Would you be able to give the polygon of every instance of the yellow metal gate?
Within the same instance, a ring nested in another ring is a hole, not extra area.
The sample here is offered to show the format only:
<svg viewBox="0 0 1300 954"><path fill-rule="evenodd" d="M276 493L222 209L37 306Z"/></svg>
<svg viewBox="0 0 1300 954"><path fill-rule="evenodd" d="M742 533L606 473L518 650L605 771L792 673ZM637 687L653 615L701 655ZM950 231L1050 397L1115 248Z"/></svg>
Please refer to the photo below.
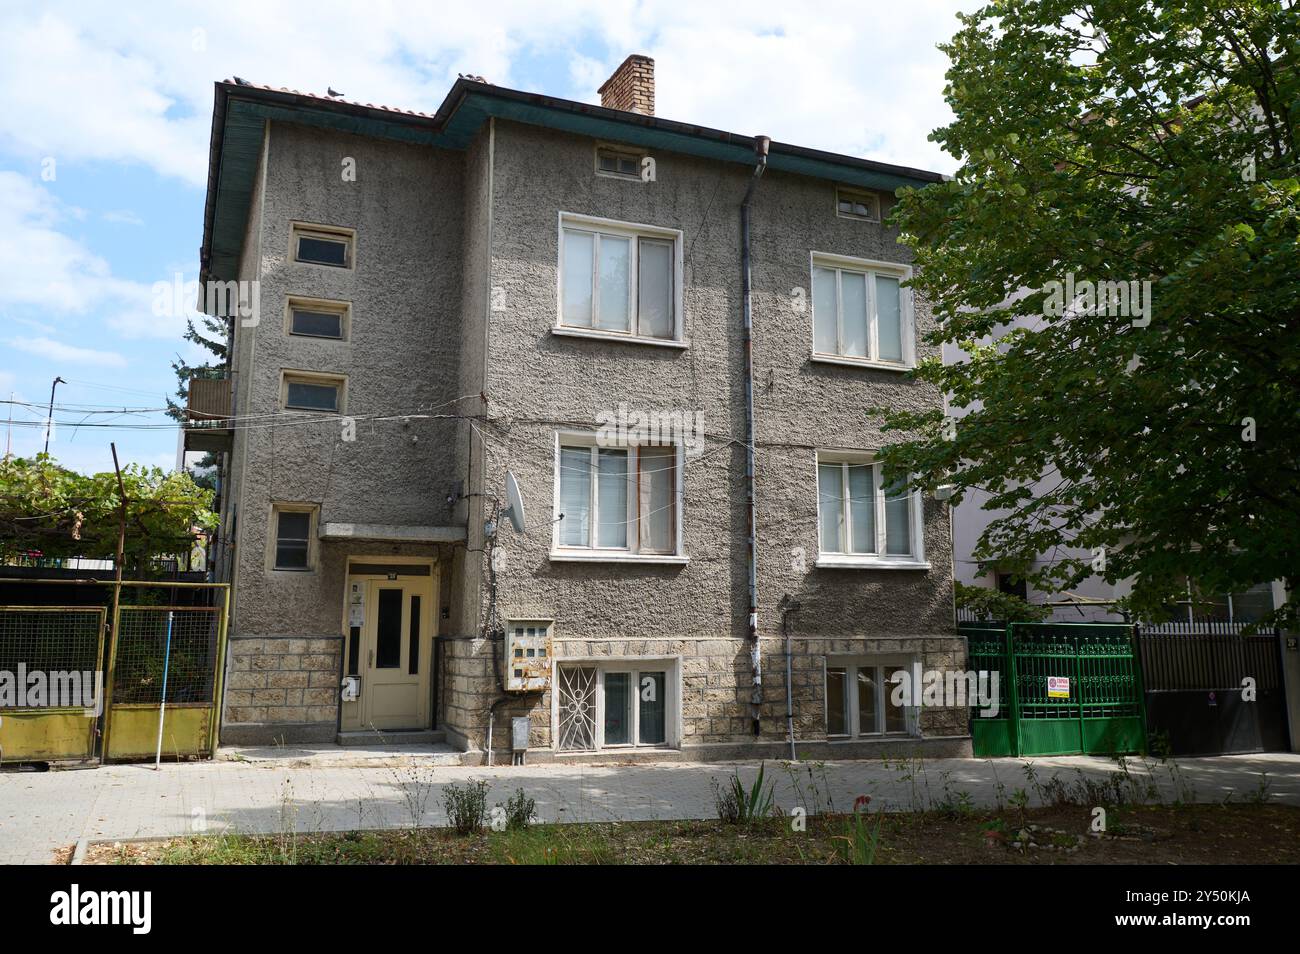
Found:
<svg viewBox="0 0 1300 954"><path fill-rule="evenodd" d="M0 606L0 762L119 760L153 758L158 748L161 723L162 757L172 760L210 756L216 748L230 589L227 584L150 581L122 581L119 600L113 600L114 583L77 582L102 588L104 602L117 603L114 612L102 605Z"/></svg>
<svg viewBox="0 0 1300 954"><path fill-rule="evenodd" d="M95 754L98 719L103 697L102 664L106 611L103 607L69 606L0 606L0 762L90 760Z"/></svg>
<svg viewBox="0 0 1300 954"><path fill-rule="evenodd" d="M154 757L162 720L162 757L171 760L210 756L215 749L219 718L217 702L220 698L226 634L227 590L225 584L194 584L215 590L212 605L144 605L125 602L117 608L109 666L109 688L104 737L104 759L125 760ZM129 584L154 587L159 584Z"/></svg>

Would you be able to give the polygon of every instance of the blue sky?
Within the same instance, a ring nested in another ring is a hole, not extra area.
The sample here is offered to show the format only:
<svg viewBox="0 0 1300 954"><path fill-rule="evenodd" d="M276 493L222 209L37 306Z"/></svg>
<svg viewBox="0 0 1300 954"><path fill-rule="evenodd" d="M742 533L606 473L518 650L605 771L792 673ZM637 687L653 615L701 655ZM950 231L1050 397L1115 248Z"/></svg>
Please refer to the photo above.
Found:
<svg viewBox="0 0 1300 954"><path fill-rule="evenodd" d="M269 0L111 4L92 2L32 3L7 1L0 11L0 399L44 406L56 374L68 382L58 387L56 421L136 425L126 428L58 426L50 450L64 464L87 472L112 468L108 441L116 441L121 459L170 468L175 464L177 433L156 410L177 385L169 364L177 353L198 361L203 354L182 340L185 314L154 314L153 285L197 278L213 82L235 74L255 82L321 93L330 85L352 100L433 112L460 71L477 74L497 84L597 103L596 89L627 53L640 52L656 58L656 112L663 117L950 173L957 164L926 139L930 130L950 118L942 97L945 58L934 47L957 29L956 12L975 4L953 0L797 4L756 1L742 5L567 1L452 4L365 2L276 3ZM30 455L41 448L43 411L18 403L5 437L15 454ZM132 414L86 416L87 410L125 409Z"/></svg>

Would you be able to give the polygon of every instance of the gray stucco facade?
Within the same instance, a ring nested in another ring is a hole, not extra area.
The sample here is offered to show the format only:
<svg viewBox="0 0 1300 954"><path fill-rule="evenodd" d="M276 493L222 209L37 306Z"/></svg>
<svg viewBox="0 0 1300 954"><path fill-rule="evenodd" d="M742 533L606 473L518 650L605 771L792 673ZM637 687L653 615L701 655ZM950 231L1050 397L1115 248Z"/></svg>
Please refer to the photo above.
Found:
<svg viewBox="0 0 1300 954"><path fill-rule="evenodd" d="M348 584L358 562L424 560L435 586L428 722L466 752L483 752L491 718L496 758L508 757L511 716L530 717L529 758L703 758L787 754L786 635L789 639L794 737L803 756L840 757L897 752L969 753L965 708L923 707L909 730L828 740L827 667L914 662L925 668L965 669L965 648L953 621L948 508L929 498L917 504L925 558L915 566L818 566L818 452L875 451L885 442L869 407L941 407L941 395L897 370L812 360L811 255L906 265L910 255L885 225L836 215L836 181L771 168L757 185L752 206L753 337L759 642L763 691L758 735L750 719L744 385L739 206L752 172L742 164L656 149L654 180L599 175L593 161L599 138L504 118L487 118L460 149L411 144L267 119L239 262L239 278L260 283L260 319L252 328L236 324L231 372L236 425L225 472L223 519L234 598L222 731L224 742L328 740L345 727L338 684L349 668ZM702 444L678 457L674 519L681 543L667 559L566 558L556 550L557 442L595 430L620 409L688 413L702 424ZM681 340L666 344L556 333L562 215L669 230L680 260ZM630 673L662 677L664 737L643 745L593 744L568 753L561 744L560 670L570 673ZM511 620L549 625L554 679L548 690L506 696L499 675ZM354 261L347 269L293 262L290 235L295 222L352 230ZM286 303L295 298L349 303L347 340L322 340L287 334ZM282 410L285 370L346 379L337 415ZM301 507L313 515L308 569L275 569L275 507ZM490 542L483 526L503 506L506 471L516 476L528 513L522 534L503 522ZM933 321L923 301L912 306L918 359L929 354L921 338ZM372 527L350 538L326 527ZM355 182L339 174L348 158L355 160Z"/></svg>

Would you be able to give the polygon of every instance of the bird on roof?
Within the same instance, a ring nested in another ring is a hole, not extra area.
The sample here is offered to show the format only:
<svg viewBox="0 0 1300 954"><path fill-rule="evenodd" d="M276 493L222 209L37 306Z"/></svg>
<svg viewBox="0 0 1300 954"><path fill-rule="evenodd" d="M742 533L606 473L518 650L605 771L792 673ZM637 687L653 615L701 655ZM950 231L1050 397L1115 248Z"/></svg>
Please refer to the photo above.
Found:
<svg viewBox="0 0 1300 954"><path fill-rule="evenodd" d="M252 86L252 83L236 75L232 77L234 82L238 85L243 86Z"/></svg>
<svg viewBox="0 0 1300 954"><path fill-rule="evenodd" d="M345 95L343 92L336 91L331 87L327 87L327 93L330 97L337 98L341 97Z"/></svg>

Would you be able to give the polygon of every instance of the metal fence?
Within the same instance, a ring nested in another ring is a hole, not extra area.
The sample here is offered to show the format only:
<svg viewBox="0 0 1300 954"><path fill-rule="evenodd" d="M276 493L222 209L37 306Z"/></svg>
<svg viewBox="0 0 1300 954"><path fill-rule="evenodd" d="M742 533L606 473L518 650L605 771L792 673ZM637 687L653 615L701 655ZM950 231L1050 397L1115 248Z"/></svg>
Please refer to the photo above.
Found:
<svg viewBox="0 0 1300 954"><path fill-rule="evenodd" d="M24 580L19 583L36 603L53 594L65 601L72 597L83 605L0 606L0 674L8 673L10 685L22 674L38 673L36 685L54 686L50 674L78 673L83 690L87 675L93 682L93 695L81 694L87 706L56 706L62 697L20 698L0 691L0 761L42 761L145 758L155 756L161 724L163 754L169 758L192 758L212 754L216 740L228 606L228 585L162 581L122 581L119 599L114 599L115 584L98 581ZM62 677L58 687L64 691L73 681Z"/></svg>
<svg viewBox="0 0 1300 954"><path fill-rule="evenodd" d="M46 761L85 760L94 756L97 733L97 708L102 701L102 663L106 613L103 608L68 606L0 606L0 678L8 681L9 691L0 695L0 761Z"/></svg>
<svg viewBox="0 0 1300 954"><path fill-rule="evenodd" d="M1282 671L1281 636L1275 631L1246 635L1241 632L1245 625L1216 619L1139 627L1139 642L1145 685L1148 728L1162 749L1174 755L1220 754L1288 750L1289 742Z"/></svg>
<svg viewBox="0 0 1300 954"><path fill-rule="evenodd" d="M999 673L1002 698L998 717L990 718L973 708L971 719L973 749L977 756L1085 754L1112 754L1145 750L1141 682L1132 626L1118 624L1052 623L964 623L959 629L967 638L972 668Z"/></svg>
<svg viewBox="0 0 1300 954"><path fill-rule="evenodd" d="M156 705L163 701L164 676L166 677L166 703L211 703L215 679L215 663L219 640L220 607L178 607L120 606L116 646L113 700L115 704Z"/></svg>

